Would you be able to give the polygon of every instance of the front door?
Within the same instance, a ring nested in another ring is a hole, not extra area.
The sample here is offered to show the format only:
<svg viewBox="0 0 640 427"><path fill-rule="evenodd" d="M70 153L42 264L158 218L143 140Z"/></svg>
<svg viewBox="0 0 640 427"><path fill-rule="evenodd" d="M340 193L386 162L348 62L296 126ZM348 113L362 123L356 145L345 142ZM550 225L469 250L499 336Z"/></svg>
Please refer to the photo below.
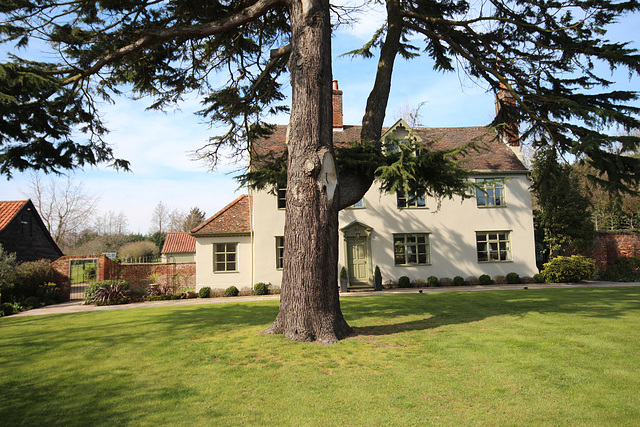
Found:
<svg viewBox="0 0 640 427"><path fill-rule="evenodd" d="M347 237L347 249L349 281L351 284L362 283L369 283L369 278L368 251L368 242L366 237Z"/></svg>

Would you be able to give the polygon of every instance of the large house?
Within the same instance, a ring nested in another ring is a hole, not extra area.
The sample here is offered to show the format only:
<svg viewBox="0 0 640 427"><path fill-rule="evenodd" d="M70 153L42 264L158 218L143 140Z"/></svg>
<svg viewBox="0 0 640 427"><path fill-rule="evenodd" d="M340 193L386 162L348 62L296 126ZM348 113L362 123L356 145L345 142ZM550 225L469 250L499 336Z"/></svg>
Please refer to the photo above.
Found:
<svg viewBox="0 0 640 427"><path fill-rule="evenodd" d="M31 200L23 200L21 201L0 201L0 242L5 252L15 253L18 262L33 261L44 259L52 261L62 256L62 252L51 236Z"/></svg>
<svg viewBox="0 0 640 427"><path fill-rule="evenodd" d="M487 127L433 128L411 128L402 119L385 131L383 138L393 137L401 141L410 138L424 142L433 141L434 150L458 147L474 140L481 149L470 153L465 167L472 171L472 178L477 187L472 197L437 200L421 195L391 194L381 193L375 183L359 203L339 213L339 268L346 267L351 288L372 288L375 267L379 266L384 280L396 280L402 276L425 279L430 276L452 278L456 276L505 275L513 271L521 276L533 276L536 272L532 208L528 172L521 160L518 136L512 132L500 134ZM248 287L259 281L275 285L281 284L284 246L285 189L279 189L276 195L263 191L241 196L191 232L196 238L197 287L225 288L229 286ZM359 139L360 126L342 125L342 93L334 83L334 145ZM287 126L280 126L261 146L273 150L283 150Z"/></svg>

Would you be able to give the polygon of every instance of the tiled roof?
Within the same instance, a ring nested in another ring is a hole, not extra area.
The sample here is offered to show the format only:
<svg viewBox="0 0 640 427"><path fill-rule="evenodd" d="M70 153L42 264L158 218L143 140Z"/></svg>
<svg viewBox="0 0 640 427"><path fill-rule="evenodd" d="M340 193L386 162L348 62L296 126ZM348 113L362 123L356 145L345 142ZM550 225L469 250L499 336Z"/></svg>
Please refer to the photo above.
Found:
<svg viewBox="0 0 640 427"><path fill-rule="evenodd" d="M478 149L469 151L466 162L462 166L472 170L526 171L525 167L512 150L500 140L496 132L485 126L476 127L424 128L414 128L415 133L426 143L433 141L434 150L442 150L460 147L472 141L476 141ZM286 138L286 125L280 125L269 138L258 142L254 146L254 152L260 156L268 153L279 155L284 151ZM353 126L345 125L343 131L333 131L334 145L336 146L360 140L361 126ZM385 128L383 133L389 129Z"/></svg>
<svg viewBox="0 0 640 427"><path fill-rule="evenodd" d="M17 214L24 205L29 201L24 200L22 201L0 201L0 230L2 230Z"/></svg>
<svg viewBox="0 0 640 427"><path fill-rule="evenodd" d="M196 251L196 242L193 236L186 232L168 232L161 253L191 253Z"/></svg>
<svg viewBox="0 0 640 427"><path fill-rule="evenodd" d="M526 168L508 145L501 141L496 132L484 126L477 127L437 128L416 128L416 132L424 142L434 141L433 147L437 150L445 150L460 147L472 141L476 143L477 150L470 150L463 164L464 168L472 170L526 171Z"/></svg>
<svg viewBox="0 0 640 427"><path fill-rule="evenodd" d="M197 227L191 230L191 234L197 236L202 235L219 234L248 233L251 231L250 222L250 196L246 195L241 195L236 199L213 216Z"/></svg>

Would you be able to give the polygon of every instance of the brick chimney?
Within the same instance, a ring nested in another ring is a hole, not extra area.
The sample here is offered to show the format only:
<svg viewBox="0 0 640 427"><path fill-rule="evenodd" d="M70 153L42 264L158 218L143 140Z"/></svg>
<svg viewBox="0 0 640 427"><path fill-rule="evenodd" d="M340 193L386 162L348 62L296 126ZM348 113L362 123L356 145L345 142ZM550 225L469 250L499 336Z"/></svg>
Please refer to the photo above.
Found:
<svg viewBox="0 0 640 427"><path fill-rule="evenodd" d="M333 122L333 130L343 130L343 115L342 96L343 92L338 89L338 81L333 79L332 96Z"/></svg>
<svg viewBox="0 0 640 427"><path fill-rule="evenodd" d="M505 126L499 130L500 135L503 141L511 147L520 147L519 127L517 123L512 123ZM507 90L503 83L500 83L500 87L496 95L495 101L496 115L500 115L503 107L516 107L516 102L512 95Z"/></svg>

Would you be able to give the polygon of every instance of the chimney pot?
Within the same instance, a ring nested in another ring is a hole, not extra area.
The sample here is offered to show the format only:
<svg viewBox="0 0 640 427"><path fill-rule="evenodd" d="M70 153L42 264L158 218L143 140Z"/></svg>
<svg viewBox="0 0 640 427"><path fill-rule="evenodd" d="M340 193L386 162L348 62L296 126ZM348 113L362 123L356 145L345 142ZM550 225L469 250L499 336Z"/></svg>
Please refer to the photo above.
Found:
<svg viewBox="0 0 640 427"><path fill-rule="evenodd" d="M333 79L332 89L332 93L333 127L334 130L343 130L343 115L342 96L343 92L338 89L338 81Z"/></svg>

